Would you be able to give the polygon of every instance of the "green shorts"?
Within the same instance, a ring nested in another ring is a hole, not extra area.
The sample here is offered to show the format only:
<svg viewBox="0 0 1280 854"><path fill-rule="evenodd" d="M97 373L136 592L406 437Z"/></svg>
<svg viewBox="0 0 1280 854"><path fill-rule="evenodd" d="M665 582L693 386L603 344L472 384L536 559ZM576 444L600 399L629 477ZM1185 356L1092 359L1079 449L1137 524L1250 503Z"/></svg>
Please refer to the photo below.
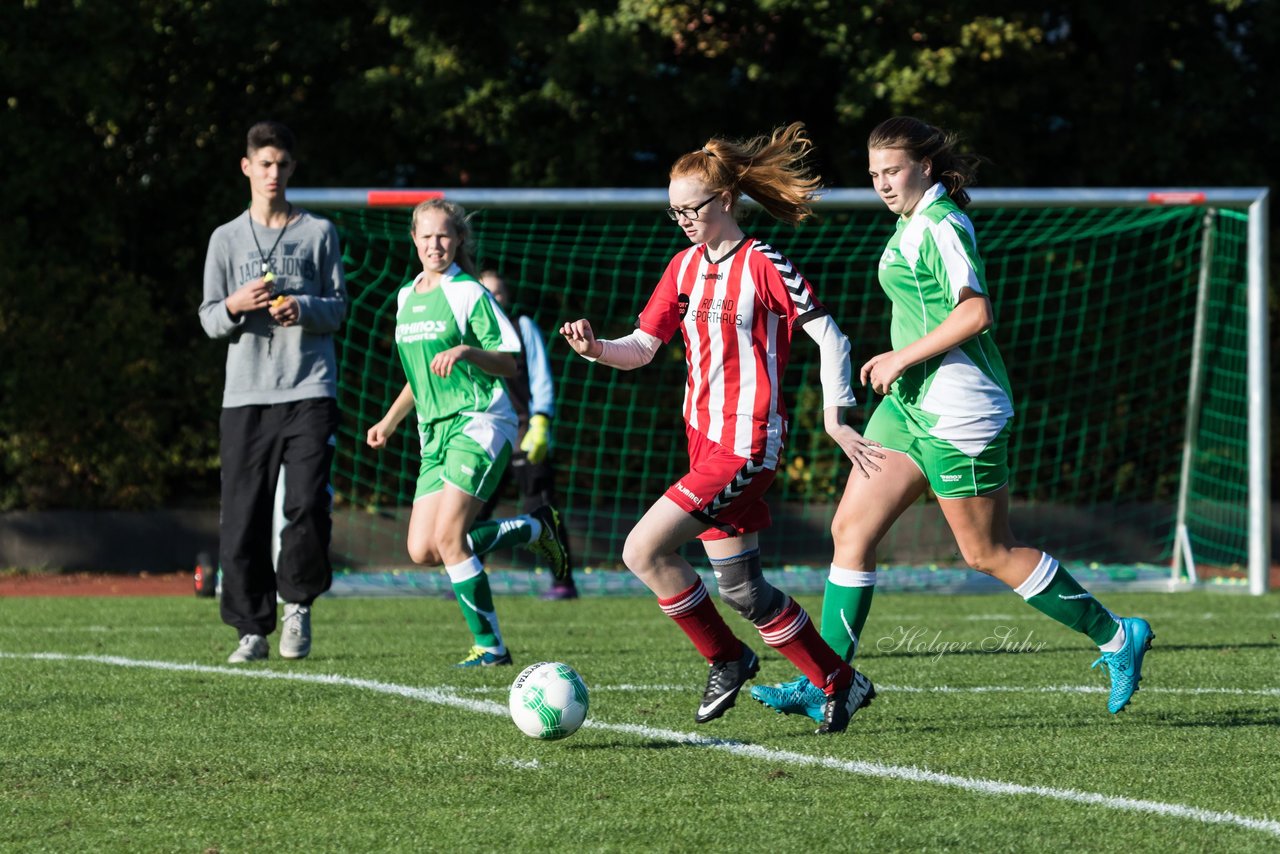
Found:
<svg viewBox="0 0 1280 854"><path fill-rule="evenodd" d="M864 434L865 438L879 443L886 449L904 453L912 459L926 477L933 492L940 498L961 498L985 495L1001 488L1008 483L1008 442L1011 431L1011 421L1005 419L940 417L903 405L892 395L882 400L871 417Z"/></svg>
<svg viewBox="0 0 1280 854"><path fill-rule="evenodd" d="M483 501L487 501L496 490L509 463L512 450L511 441L506 436L505 424L495 424L493 419L477 414L461 414L441 421L419 425L421 459L414 500L439 492L447 483Z"/></svg>

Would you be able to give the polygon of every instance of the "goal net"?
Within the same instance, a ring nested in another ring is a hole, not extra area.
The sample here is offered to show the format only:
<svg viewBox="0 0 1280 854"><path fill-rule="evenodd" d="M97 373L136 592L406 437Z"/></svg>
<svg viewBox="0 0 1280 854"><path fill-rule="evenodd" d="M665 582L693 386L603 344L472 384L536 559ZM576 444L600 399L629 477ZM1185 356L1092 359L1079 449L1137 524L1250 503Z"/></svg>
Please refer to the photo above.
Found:
<svg viewBox="0 0 1280 854"><path fill-rule="evenodd" d="M997 319L994 333L1010 373L1017 415L1010 449L1013 528L1021 540L1113 580L1246 579L1259 537L1253 466L1265 461L1265 428L1249 398L1260 355L1249 292L1265 274L1250 269L1260 234L1258 192L1055 191L974 191L973 216ZM688 243L662 213L666 193L650 191L449 191L472 215L478 260L504 274L520 312L533 316L547 337L557 396L553 432L558 491L580 568L617 569L627 531L686 466L681 404L686 368L679 335L646 368L624 373L576 357L554 331L566 320L588 317L601 338L628 334L671 255ZM381 454L365 446L364 432L380 418L405 381L392 343L396 292L420 270L409 236L409 206L428 193L297 190L290 198L334 220L342 235L351 304L339 341L341 432L335 466L335 556L352 570L409 568L404 541L418 464L416 433L407 422ZM895 223L870 191L836 191L817 204L818 216L794 229L749 210L743 229L783 252L801 269L852 343L854 372L868 357L889 349L889 305L876 280L877 261ZM776 569L825 568L832 558L829 524L851 466L823 431L817 348L800 335L785 382L791 426L785 461L768 496L775 522L761 541L764 564ZM879 550L880 565L924 571L960 566L958 551L932 496L926 495L898 522ZM862 388L852 424L860 430L879 399ZM491 555L490 566L531 566L520 553ZM516 512L513 493L499 512Z"/></svg>

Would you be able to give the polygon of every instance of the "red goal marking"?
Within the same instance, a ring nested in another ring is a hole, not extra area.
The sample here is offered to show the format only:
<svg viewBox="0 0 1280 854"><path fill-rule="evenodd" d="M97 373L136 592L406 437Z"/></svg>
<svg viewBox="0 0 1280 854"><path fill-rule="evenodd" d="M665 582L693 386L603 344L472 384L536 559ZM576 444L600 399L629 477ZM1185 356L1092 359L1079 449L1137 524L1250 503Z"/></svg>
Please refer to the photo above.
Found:
<svg viewBox="0 0 1280 854"><path fill-rule="evenodd" d="M410 207L428 199L444 198L444 193L440 191L420 191L370 190L367 194L367 204L371 207Z"/></svg>
<svg viewBox="0 0 1280 854"><path fill-rule="evenodd" d="M1148 197L1149 204L1168 205L1203 205L1206 200L1206 194L1202 191L1180 191L1178 192L1149 192Z"/></svg>

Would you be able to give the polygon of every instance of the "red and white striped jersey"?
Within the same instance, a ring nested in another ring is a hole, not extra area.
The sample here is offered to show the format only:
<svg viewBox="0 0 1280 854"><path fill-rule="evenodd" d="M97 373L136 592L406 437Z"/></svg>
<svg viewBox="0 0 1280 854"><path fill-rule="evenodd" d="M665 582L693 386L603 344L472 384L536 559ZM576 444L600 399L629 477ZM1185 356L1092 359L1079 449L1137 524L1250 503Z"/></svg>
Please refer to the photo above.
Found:
<svg viewBox="0 0 1280 854"><path fill-rule="evenodd" d="M747 237L725 256L713 263L704 244L693 246L673 257L639 319L639 328L667 343L678 328L683 332L689 369L683 414L689 426L739 455L775 469L786 432L786 412L780 386L788 362L792 333L807 321L826 314L807 282L787 259L766 243Z"/></svg>

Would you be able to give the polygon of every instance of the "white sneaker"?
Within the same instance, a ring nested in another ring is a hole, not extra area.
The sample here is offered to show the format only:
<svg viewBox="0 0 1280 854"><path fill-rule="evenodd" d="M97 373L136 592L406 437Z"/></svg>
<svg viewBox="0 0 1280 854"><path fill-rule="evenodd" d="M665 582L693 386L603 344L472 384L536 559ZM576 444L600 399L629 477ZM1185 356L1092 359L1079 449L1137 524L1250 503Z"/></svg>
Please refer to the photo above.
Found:
<svg viewBox="0 0 1280 854"><path fill-rule="evenodd" d="M280 657L287 659L300 659L309 655L311 644L310 607L298 604L285 604L279 646Z"/></svg>
<svg viewBox="0 0 1280 854"><path fill-rule="evenodd" d="M227 659L228 663L241 663L264 660L269 657L269 646L264 636L255 634L249 634L241 637L237 648Z"/></svg>

